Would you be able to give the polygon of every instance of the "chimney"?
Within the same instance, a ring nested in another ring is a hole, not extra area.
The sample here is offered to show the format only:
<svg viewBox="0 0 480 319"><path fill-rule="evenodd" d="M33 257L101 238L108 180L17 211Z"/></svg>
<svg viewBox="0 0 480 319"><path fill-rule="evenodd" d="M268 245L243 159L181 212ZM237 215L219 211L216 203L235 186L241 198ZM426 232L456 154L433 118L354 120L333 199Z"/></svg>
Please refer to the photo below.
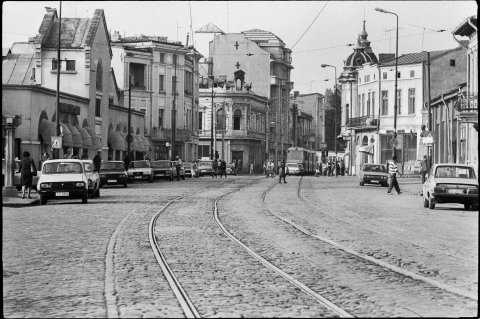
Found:
<svg viewBox="0 0 480 319"><path fill-rule="evenodd" d="M114 33L112 37L112 41L120 41L121 37L119 33L119 31L114 31Z"/></svg>

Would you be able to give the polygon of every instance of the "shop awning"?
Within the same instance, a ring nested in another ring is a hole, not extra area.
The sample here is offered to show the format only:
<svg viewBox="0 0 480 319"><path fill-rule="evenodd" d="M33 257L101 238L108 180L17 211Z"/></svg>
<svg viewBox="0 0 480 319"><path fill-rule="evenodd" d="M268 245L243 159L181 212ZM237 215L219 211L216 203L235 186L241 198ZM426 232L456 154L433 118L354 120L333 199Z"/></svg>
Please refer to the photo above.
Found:
<svg viewBox="0 0 480 319"><path fill-rule="evenodd" d="M145 148L142 137L139 135L134 135L134 138L137 144L137 148L136 151L139 152L145 152Z"/></svg>
<svg viewBox="0 0 480 319"><path fill-rule="evenodd" d="M118 150L125 151L125 144L123 139L119 132L113 131L115 130L110 130L108 134L108 139L107 141L110 148L110 149L114 150Z"/></svg>
<svg viewBox="0 0 480 319"><path fill-rule="evenodd" d="M374 145L369 145L365 146L360 146L359 148L359 152L363 152L373 154L373 149Z"/></svg>
<svg viewBox="0 0 480 319"><path fill-rule="evenodd" d="M61 131L63 135L62 140L62 145L68 147L73 147L74 145L72 135L68 127L65 123L61 123L60 121L61 129Z"/></svg>
<svg viewBox="0 0 480 319"><path fill-rule="evenodd" d="M41 122L39 129L39 134L42 138L43 142L43 144L46 144L51 145L51 137L57 135L56 132L56 123L43 119Z"/></svg>
<svg viewBox="0 0 480 319"><path fill-rule="evenodd" d="M76 129L76 127L70 124L67 124L67 126L71 133L72 133L73 147L78 148L83 148L83 144L82 139L80 132Z"/></svg>
<svg viewBox="0 0 480 319"><path fill-rule="evenodd" d="M143 144L144 142L145 150L146 152L150 150L150 143L146 137L144 136L142 136Z"/></svg>
<svg viewBox="0 0 480 319"><path fill-rule="evenodd" d="M86 149L91 149L92 147L92 139L90 135L87 130L79 126L76 127L80 133L82 138L83 148Z"/></svg>
<svg viewBox="0 0 480 319"><path fill-rule="evenodd" d="M92 148L95 149L100 150L102 147L100 140L100 136L99 138L94 129L90 127L86 126L84 127L90 135L92 140Z"/></svg>

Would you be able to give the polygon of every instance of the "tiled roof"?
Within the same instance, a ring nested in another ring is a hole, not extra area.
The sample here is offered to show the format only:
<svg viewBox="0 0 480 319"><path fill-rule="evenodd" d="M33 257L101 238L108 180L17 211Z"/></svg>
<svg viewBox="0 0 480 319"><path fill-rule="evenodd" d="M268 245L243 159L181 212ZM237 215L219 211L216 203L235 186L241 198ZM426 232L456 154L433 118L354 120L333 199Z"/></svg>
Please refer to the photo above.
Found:
<svg viewBox="0 0 480 319"><path fill-rule="evenodd" d="M269 42L270 40L274 41L278 41L284 44L284 43L281 39L271 32L258 29L252 29L250 30L240 32L244 34L245 34L246 38L247 38L253 41L263 43Z"/></svg>
<svg viewBox="0 0 480 319"><path fill-rule="evenodd" d="M85 47L86 43L86 37L88 29L90 25L91 19L87 18L62 18L62 24L61 28L62 34L60 40L61 48L81 48ZM46 35L43 45L46 48L56 48L58 41L58 19L55 19L49 31Z"/></svg>
<svg viewBox="0 0 480 319"><path fill-rule="evenodd" d="M33 54L35 53L35 49L32 42L16 42L12 45L11 52L13 54Z"/></svg>
<svg viewBox="0 0 480 319"><path fill-rule="evenodd" d="M31 78L32 72L31 70L34 66L34 54L9 54L2 62L2 84L30 85L35 83Z"/></svg>
<svg viewBox="0 0 480 319"><path fill-rule="evenodd" d="M422 52L405 54L398 57L398 65L400 65L417 64L427 60L427 52L423 51ZM430 52L430 60L433 60L449 52L460 49L460 47L455 48L447 50L435 51ZM395 59L393 59L383 63L382 66L394 66L395 64Z"/></svg>

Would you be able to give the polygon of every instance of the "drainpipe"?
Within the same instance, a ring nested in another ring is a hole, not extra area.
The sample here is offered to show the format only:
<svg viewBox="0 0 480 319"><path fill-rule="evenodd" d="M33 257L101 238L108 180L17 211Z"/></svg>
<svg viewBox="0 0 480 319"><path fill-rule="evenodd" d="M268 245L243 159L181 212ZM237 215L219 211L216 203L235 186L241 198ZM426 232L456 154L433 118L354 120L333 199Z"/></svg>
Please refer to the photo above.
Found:
<svg viewBox="0 0 480 319"><path fill-rule="evenodd" d="M446 128L447 138L447 146L448 160L449 164L452 157L451 142L451 129L449 129L449 123L450 115L449 117L450 110L448 105L444 99L444 94L442 94L441 97L441 99L446 108L447 122Z"/></svg>

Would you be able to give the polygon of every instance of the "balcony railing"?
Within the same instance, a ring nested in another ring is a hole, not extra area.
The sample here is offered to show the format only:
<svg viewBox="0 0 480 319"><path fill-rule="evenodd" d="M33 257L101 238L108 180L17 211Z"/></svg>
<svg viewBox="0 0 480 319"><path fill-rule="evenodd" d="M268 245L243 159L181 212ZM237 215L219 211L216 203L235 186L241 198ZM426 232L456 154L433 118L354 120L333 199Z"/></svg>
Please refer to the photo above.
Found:
<svg viewBox="0 0 480 319"><path fill-rule="evenodd" d="M362 116L364 117L359 117L351 118L347 119L346 126L346 127L359 128L363 128L376 127L377 125L377 119L376 119L371 116Z"/></svg>
<svg viewBox="0 0 480 319"><path fill-rule="evenodd" d="M472 93L468 94L463 94L457 102L455 106L456 110L460 112L478 112L478 93Z"/></svg>
<svg viewBox="0 0 480 319"><path fill-rule="evenodd" d="M152 129L151 134L151 139L154 141L161 141L165 140L167 141L171 140L172 134L172 130L170 129ZM186 141L190 140L191 136L193 135L191 131L183 129L178 129L176 130L175 139L178 141Z"/></svg>
<svg viewBox="0 0 480 319"><path fill-rule="evenodd" d="M241 130L226 130L224 136L225 137L229 138L230 137L241 137L246 138L261 139L265 140L265 133L262 133L244 130L243 129ZM211 135L211 131L212 130L209 129L205 130L199 130L197 135L201 138L210 137ZM217 139L218 138L222 136L222 130L218 130L216 131L217 135Z"/></svg>

